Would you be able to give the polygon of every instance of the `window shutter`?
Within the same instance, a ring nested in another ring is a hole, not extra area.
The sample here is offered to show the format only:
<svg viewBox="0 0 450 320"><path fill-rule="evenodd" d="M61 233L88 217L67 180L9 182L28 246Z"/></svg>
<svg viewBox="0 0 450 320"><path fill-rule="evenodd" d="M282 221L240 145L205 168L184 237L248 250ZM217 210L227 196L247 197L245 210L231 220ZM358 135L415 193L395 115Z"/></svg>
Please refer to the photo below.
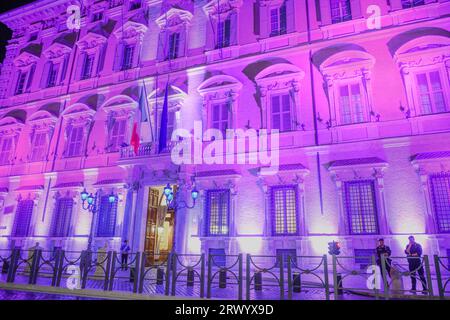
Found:
<svg viewBox="0 0 450 320"><path fill-rule="evenodd" d="M294 32L296 28L295 27L295 1L293 0L287 0L285 4L286 6L287 33L289 33Z"/></svg>
<svg viewBox="0 0 450 320"><path fill-rule="evenodd" d="M238 44L238 29L239 31L238 24L238 14L235 12L231 14L230 18L230 22L225 24L225 35L225 39L229 39L229 46L233 46ZM226 37L227 35L227 31L229 34L229 38Z"/></svg>
<svg viewBox="0 0 450 320"><path fill-rule="evenodd" d="M45 88L47 87L47 83L49 75L50 68L52 64L52 62L51 61L47 61L44 66L43 72L41 78L40 88Z"/></svg>
<svg viewBox="0 0 450 320"><path fill-rule="evenodd" d="M105 57L107 44L103 44L100 50L99 55L99 59L97 65L97 70L96 75L97 75L103 70Z"/></svg>
<svg viewBox="0 0 450 320"><path fill-rule="evenodd" d="M260 12L260 34L262 38L266 38L269 37L270 31L270 11L268 7L266 6L262 6L258 4Z"/></svg>
<svg viewBox="0 0 450 320"><path fill-rule="evenodd" d="M166 54L166 53L168 49L168 45L166 39L167 31L161 31L159 35L158 43L157 58L158 61L164 61L167 55Z"/></svg>
<svg viewBox="0 0 450 320"><path fill-rule="evenodd" d="M254 24L254 34L256 35L260 35L260 6L258 2L255 2L253 5Z"/></svg>
<svg viewBox="0 0 450 320"><path fill-rule="evenodd" d="M361 18L362 16L360 0L350 0L351 13L352 19L354 19Z"/></svg>
<svg viewBox="0 0 450 320"><path fill-rule="evenodd" d="M331 24L331 9L330 0L320 0L320 12L322 20L321 21L321 25L327 25Z"/></svg>
<svg viewBox="0 0 450 320"><path fill-rule="evenodd" d="M187 46L186 48L187 42L186 43L187 33L187 29L185 28L179 32L178 45L178 53L177 57L185 57L187 52Z"/></svg>
<svg viewBox="0 0 450 320"><path fill-rule="evenodd" d="M63 61L61 72L60 78L59 80L59 84L63 84L63 83L65 79L68 65L68 61L70 56L69 54L65 54Z"/></svg>
<svg viewBox="0 0 450 320"><path fill-rule="evenodd" d="M74 80L78 80L81 79L82 73L83 68L86 56L86 54L84 51L82 54L78 56L77 67L76 66L76 71L74 75Z"/></svg>
<svg viewBox="0 0 450 320"><path fill-rule="evenodd" d="M34 64L33 64L29 72L28 80L27 83L26 87L26 91L30 91L29 90L31 87L32 81L34 76L35 70L36 65Z"/></svg>
<svg viewBox="0 0 450 320"><path fill-rule="evenodd" d="M123 58L123 53L124 49L123 42L122 44L121 42L117 44L116 49L114 60L114 71L118 71L121 70L122 66Z"/></svg>

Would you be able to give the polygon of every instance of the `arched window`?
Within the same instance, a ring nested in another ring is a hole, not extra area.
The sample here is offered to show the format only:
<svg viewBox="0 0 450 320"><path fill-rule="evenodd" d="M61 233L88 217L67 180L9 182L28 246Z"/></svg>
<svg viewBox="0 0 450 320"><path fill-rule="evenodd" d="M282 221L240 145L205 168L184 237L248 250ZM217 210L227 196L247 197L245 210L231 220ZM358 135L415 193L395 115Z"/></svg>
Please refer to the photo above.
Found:
<svg viewBox="0 0 450 320"><path fill-rule="evenodd" d="M160 62L169 60L170 61L185 56L187 52L187 43L188 29L193 15L188 11L176 8L172 8L155 20L161 30L159 37L157 58Z"/></svg>
<svg viewBox="0 0 450 320"><path fill-rule="evenodd" d="M317 63L326 83L327 94L329 99L331 115L331 126L357 124L371 121L373 116L371 74L375 59L361 48L350 45L345 45L336 53L336 48L326 48L317 53L317 56L324 55L326 58Z"/></svg>
<svg viewBox="0 0 450 320"><path fill-rule="evenodd" d="M237 127L237 119L238 99L242 84L240 81L233 77L225 75L218 75L210 78L203 82L198 89L198 91L203 98L202 120L204 129L212 128L220 130L224 134L227 129L232 129Z"/></svg>
<svg viewBox="0 0 450 320"><path fill-rule="evenodd" d="M262 112L262 127L271 130L277 129L281 132L293 131L298 129L300 121L299 106L299 101L300 81L304 76L304 72L293 65L288 63L275 63L263 69L256 75L255 80L257 84L260 97Z"/></svg>
<svg viewBox="0 0 450 320"><path fill-rule="evenodd" d="M450 111L450 85L448 76L450 67L450 59L447 53L450 47L450 42L448 32L437 28L428 28L426 29L413 30L395 37L389 41L388 45L399 68L404 81L405 90L408 101L408 113L411 117L424 115L441 113Z"/></svg>

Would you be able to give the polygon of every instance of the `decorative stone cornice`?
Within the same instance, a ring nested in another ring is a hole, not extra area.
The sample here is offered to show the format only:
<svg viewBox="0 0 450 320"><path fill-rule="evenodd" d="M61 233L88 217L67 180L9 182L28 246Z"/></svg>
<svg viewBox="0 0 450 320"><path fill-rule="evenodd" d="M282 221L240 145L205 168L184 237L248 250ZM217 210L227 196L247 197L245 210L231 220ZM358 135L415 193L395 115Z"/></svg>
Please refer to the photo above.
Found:
<svg viewBox="0 0 450 320"><path fill-rule="evenodd" d="M203 7L204 12L209 16L214 19L225 19L232 13L237 12L242 5L242 0L219 0L217 1L211 1Z"/></svg>
<svg viewBox="0 0 450 320"><path fill-rule="evenodd" d="M191 12L184 10L175 8L171 8L171 9L159 17L155 21L161 30L167 29L171 30L176 29L182 26L190 25L193 16Z"/></svg>

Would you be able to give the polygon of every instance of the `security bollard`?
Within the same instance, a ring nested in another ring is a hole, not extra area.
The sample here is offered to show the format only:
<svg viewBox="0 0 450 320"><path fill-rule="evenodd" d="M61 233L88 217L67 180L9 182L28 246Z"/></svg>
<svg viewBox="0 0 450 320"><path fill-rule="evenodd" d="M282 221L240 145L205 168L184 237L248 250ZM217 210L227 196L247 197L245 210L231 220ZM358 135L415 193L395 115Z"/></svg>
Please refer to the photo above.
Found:
<svg viewBox="0 0 450 320"><path fill-rule="evenodd" d="M164 269L159 267L157 269L157 275L156 284L159 285L160 285L164 284Z"/></svg>
<svg viewBox="0 0 450 320"><path fill-rule="evenodd" d="M341 274L337 274L336 276L338 289L337 294L339 295L343 295L343 291L342 276Z"/></svg>
<svg viewBox="0 0 450 320"><path fill-rule="evenodd" d="M187 286L191 286L190 287L194 286L194 271L190 266L187 271Z"/></svg>
<svg viewBox="0 0 450 320"><path fill-rule="evenodd" d="M255 290L257 291L261 291L262 289L262 273L258 271L257 273L256 271L254 276L255 282Z"/></svg>
<svg viewBox="0 0 450 320"><path fill-rule="evenodd" d="M220 269L219 274L219 288L223 289L227 287L227 270L225 269Z"/></svg>
<svg viewBox="0 0 450 320"><path fill-rule="evenodd" d="M293 273L293 292L300 293L301 291L301 277L300 273Z"/></svg>

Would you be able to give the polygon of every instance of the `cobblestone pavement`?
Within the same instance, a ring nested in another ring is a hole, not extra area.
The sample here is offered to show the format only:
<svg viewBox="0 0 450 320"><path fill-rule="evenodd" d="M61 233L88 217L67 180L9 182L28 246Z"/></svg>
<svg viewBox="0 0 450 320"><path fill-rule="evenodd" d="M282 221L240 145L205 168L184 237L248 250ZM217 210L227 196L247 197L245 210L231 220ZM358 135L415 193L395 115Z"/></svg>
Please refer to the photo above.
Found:
<svg viewBox="0 0 450 320"><path fill-rule="evenodd" d="M102 299L82 297L67 295L54 294L44 293L29 292L13 290L6 290L0 289L0 300L100 300Z"/></svg>

